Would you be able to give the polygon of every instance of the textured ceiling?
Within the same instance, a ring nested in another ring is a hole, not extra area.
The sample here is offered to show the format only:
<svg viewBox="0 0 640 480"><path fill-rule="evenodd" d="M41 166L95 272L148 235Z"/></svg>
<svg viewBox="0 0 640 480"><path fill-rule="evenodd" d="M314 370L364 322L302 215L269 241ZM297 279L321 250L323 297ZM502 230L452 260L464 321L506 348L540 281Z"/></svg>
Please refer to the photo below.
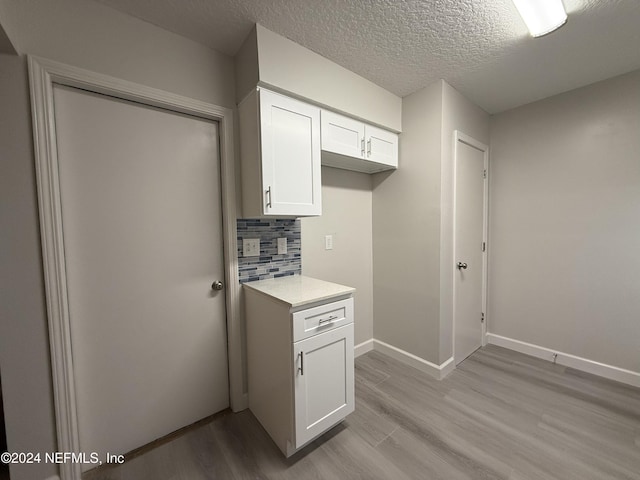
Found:
<svg viewBox="0 0 640 480"><path fill-rule="evenodd" d="M511 0L97 0L102 3L199 42L229 55L234 55L253 25L257 23L314 51L400 96L404 96L442 78L488 112L495 113L623 73L640 68L640 0L563 0L569 16L567 24L550 35L535 39L530 37Z"/></svg>

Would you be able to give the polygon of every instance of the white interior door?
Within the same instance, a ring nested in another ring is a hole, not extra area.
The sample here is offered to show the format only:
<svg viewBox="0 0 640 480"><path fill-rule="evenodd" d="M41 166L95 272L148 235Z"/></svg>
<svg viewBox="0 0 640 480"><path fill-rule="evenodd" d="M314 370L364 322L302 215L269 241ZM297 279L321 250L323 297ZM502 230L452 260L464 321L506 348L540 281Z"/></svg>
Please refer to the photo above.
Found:
<svg viewBox="0 0 640 480"><path fill-rule="evenodd" d="M217 123L67 87L54 87L54 100L70 322L80 443L83 452L125 453L229 406L225 293L211 290L212 281L224 279Z"/></svg>
<svg viewBox="0 0 640 480"><path fill-rule="evenodd" d="M484 300L485 258L485 247L486 189L487 147L458 132L456 139L455 152L455 218L454 251L455 270L454 279L454 353L456 365L482 345Z"/></svg>

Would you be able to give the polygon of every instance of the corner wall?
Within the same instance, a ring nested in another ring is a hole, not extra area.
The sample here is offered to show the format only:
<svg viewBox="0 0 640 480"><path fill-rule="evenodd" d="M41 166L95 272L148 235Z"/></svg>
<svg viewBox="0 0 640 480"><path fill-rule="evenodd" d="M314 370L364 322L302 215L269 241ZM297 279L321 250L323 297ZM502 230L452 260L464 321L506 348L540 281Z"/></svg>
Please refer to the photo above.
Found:
<svg viewBox="0 0 640 480"><path fill-rule="evenodd" d="M17 53L14 47L6 33L1 23L0 24L0 54L16 55Z"/></svg>
<svg viewBox="0 0 640 480"><path fill-rule="evenodd" d="M490 333L635 372L640 372L640 224L640 70L496 115L491 122L491 144L489 262L490 267L488 328Z"/></svg>
<svg viewBox="0 0 640 480"><path fill-rule="evenodd" d="M403 132L400 136L400 151L399 168L396 172L376 174L374 178L373 213L374 255L374 338L388 345L414 356L433 365L426 367L431 373L436 366L443 372L453 353L453 230L454 134L457 129L484 143L489 143L489 115L463 96L444 81L441 80L403 99Z"/></svg>
<svg viewBox="0 0 640 480"><path fill-rule="evenodd" d="M442 102L443 81L439 81L402 99L403 132L400 136L399 168L395 171L375 174L373 180L373 282L374 338L435 364L439 364L440 229L440 197Z"/></svg>

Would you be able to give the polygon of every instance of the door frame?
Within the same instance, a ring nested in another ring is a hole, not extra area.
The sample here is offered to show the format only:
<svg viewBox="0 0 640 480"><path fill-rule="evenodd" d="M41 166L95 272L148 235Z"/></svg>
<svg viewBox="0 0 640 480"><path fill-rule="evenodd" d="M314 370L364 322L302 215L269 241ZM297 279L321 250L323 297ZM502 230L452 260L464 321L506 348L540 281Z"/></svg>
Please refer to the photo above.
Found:
<svg viewBox="0 0 640 480"><path fill-rule="evenodd" d="M483 159L485 175L483 189L483 242L485 242L485 251L483 252L482 293L482 313L484 313L484 321L481 326L481 345L483 348L486 344L487 320L487 296L488 274L488 217L489 147L481 142L466 134L458 130L454 130L453 197L452 201L453 205L453 226L452 245L453 261L451 265L453 282L452 284L453 300L452 311L453 315L452 342L452 354L454 366L456 363L456 303L457 297L456 280L455 251L457 234L456 229L457 205L457 179L459 144L464 143L483 152Z"/></svg>
<svg viewBox="0 0 640 480"><path fill-rule="evenodd" d="M239 313L239 298L240 288L237 265L236 199L234 158L233 110L149 87L30 55L28 61L32 109L36 179L37 183L45 287L50 345L52 379L58 452L80 452L67 288L59 177L53 88L54 84L79 88L84 90L219 122L223 243L226 287L225 291L230 403L232 410L239 411L247 407L247 395L243 391L243 374L244 364ZM80 464L64 463L60 465L61 480L81 480Z"/></svg>

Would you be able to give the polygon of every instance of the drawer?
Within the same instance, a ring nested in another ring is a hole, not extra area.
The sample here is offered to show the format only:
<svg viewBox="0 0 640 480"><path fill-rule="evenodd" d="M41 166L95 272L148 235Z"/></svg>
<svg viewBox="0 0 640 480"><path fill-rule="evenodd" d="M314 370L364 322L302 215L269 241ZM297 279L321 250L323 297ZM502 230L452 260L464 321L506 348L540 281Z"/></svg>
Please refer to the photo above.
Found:
<svg viewBox="0 0 640 480"><path fill-rule="evenodd" d="M293 313L293 341L295 342L330 330L353 322L354 316L353 297L347 299L338 301L303 310Z"/></svg>

